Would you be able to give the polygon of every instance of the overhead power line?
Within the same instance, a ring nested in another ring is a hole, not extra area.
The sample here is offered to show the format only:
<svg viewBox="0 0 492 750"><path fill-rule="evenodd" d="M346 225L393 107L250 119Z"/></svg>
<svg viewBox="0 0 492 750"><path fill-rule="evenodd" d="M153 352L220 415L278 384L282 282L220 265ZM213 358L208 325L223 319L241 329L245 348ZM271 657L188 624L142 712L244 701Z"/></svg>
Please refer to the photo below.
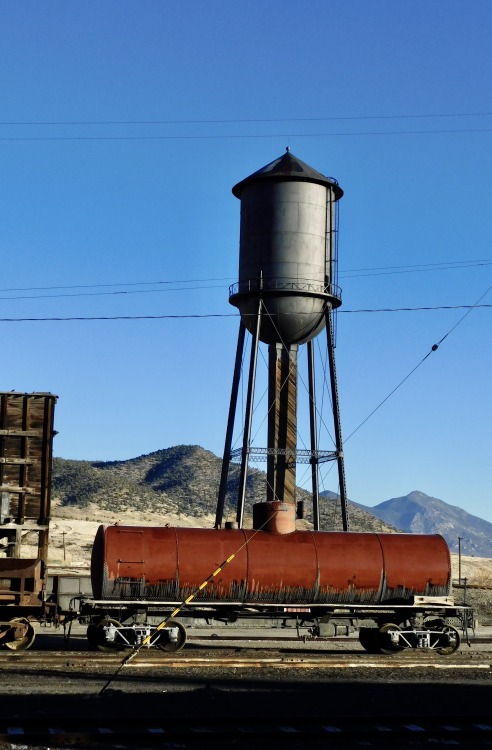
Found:
<svg viewBox="0 0 492 750"><path fill-rule="evenodd" d="M343 274L366 271L370 272L377 271L398 271L404 269L412 270L413 269L426 269L433 270L435 267L438 270L445 270L448 268L459 268L464 266L488 264L492 263L492 259L488 258L484 259L454 260L430 263L422 263L406 265L374 267L366 267L351 269L344 269L339 272Z"/></svg>
<svg viewBox="0 0 492 750"><path fill-rule="evenodd" d="M78 316L56 317L4 318L0 318L0 322L55 322L78 321L106 321L129 320L153 320L176 319L194 319L239 317L239 313L223 313L219 314L167 314L161 315L107 316Z"/></svg>
<svg viewBox="0 0 492 750"><path fill-rule="evenodd" d="M492 261L488 261L472 262L465 262L453 265L437 265L434 267L417 266L411 267L406 267L401 270L376 270L378 269L371 270L367 269L365 273L357 273L353 271L340 272L340 278L348 278L348 279L386 275L394 275L410 273L437 272L437 271L461 269L473 267L492 265Z"/></svg>
<svg viewBox="0 0 492 750"><path fill-rule="evenodd" d="M306 117L261 118L198 119L150 120L86 120L64 121L0 121L0 126L97 126L120 125L171 125L236 124L306 122L353 121L383 120L416 119L451 118L478 117L492 116L492 112L474 112L470 113L437 113L386 115L336 116Z"/></svg>
<svg viewBox="0 0 492 750"><path fill-rule="evenodd" d="M178 319L234 318L240 317L239 313L207 313L203 314L174 314L152 315L139 315L95 316L38 317L8 318L0 318L0 322L53 322L76 321L106 321L129 320L153 320ZM338 310L336 314L379 313L413 312L422 311L451 310L461 309L468 310L483 308L492 308L492 304L477 304L473 305L461 305L395 308L362 309L346 310Z"/></svg>
<svg viewBox="0 0 492 750"><path fill-rule="evenodd" d="M486 306L480 304L481 300L492 290L492 285L481 295L473 305L467 306L467 311L458 320L441 338L438 342L433 344L431 348L417 364L390 392L371 412L349 435L344 442L348 441L386 402L416 371L427 359L433 353L437 351L443 342L465 319L471 312L479 307ZM487 307L492 307L492 305L487 305Z"/></svg>
<svg viewBox="0 0 492 750"><path fill-rule="evenodd" d="M480 308L488 308L492 307L492 304L477 304L473 305L460 305L438 306L401 307L399 308L385 308L369 309L337 310L337 314L352 313L384 313L407 312L423 311L444 310L464 309L468 310Z"/></svg>
<svg viewBox="0 0 492 750"><path fill-rule="evenodd" d="M121 296L179 291L189 291L203 289L222 288L222 285L207 285L203 286L194 286L176 287L155 289L133 290L124 290L101 292L86 292L54 294L14 296L0 297L0 300L22 300L70 298L79 297L110 296Z"/></svg>
<svg viewBox="0 0 492 750"><path fill-rule="evenodd" d="M181 283L198 283L216 281L231 281L231 277L224 277L220 278L196 279L185 279L165 280L133 282L104 283L77 285L48 286L42 287L29 287L1 288L0 292L31 291L41 291L61 289L79 289L102 288L129 286L169 285Z"/></svg>
<svg viewBox="0 0 492 750"><path fill-rule="evenodd" d="M185 291L193 288L188 286L176 289L171 289L172 285L199 283L207 286L194 287L194 289L209 288L220 288L221 285L207 285L211 282L223 282L230 283L234 281L236 277L214 277L216 278L159 280L134 282L118 282L87 284L56 285L29 287L12 287L0 288L0 293L47 291L86 289L111 289L125 287L141 287L158 286L166 287L166 289L138 290L134 293L161 291ZM411 265L374 267L367 267L352 269L344 269L339 273L340 278L356 278L360 276L387 275L405 273L411 273L417 271L440 271L492 265L492 259L472 259L465 261L444 261L440 263L415 264ZM46 296L52 297L75 296L79 295L63 295L28 295L28 299L42 298ZM26 297L8 297L9 300L18 299L26 299ZM94 296L99 293L84 293L88 296ZM126 292L111 292L112 295ZM109 294L108 292L101 292L100 294Z"/></svg>
<svg viewBox="0 0 492 750"><path fill-rule="evenodd" d="M492 305L486 305L480 304L481 300L492 291L491 285L477 300L473 305L466 306L467 310L458 320L441 338L437 343L433 344L431 348L400 382L393 388L344 440L344 444L356 434L374 415L404 384L420 367L430 356L430 355L438 350L441 344L464 320L472 311L481 307L492 307ZM333 463L327 470L321 482L325 481L327 476L333 468ZM350 313L355 311L346 311Z"/></svg>
<svg viewBox="0 0 492 750"><path fill-rule="evenodd" d="M75 141L155 141L178 140L221 140L234 139L303 138L353 137L368 136L411 135L490 133L492 128L457 128L451 129L401 130L357 131L310 133L295 133L291 132L279 133L235 134L228 133L224 134L188 135L159 135L151 136L147 135L135 136L14 136L0 137L0 141L6 142Z"/></svg>

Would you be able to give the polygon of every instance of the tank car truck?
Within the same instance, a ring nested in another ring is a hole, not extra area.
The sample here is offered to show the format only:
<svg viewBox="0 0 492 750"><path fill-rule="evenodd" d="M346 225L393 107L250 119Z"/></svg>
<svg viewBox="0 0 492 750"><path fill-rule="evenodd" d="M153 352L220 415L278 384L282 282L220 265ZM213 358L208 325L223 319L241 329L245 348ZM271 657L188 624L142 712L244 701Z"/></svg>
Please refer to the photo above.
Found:
<svg viewBox="0 0 492 750"><path fill-rule="evenodd" d="M46 579L50 509L54 408L58 397L49 393L0 392L0 646L16 651L28 648L34 641L33 621L52 620L56 617L56 605L48 602L46 595Z"/></svg>

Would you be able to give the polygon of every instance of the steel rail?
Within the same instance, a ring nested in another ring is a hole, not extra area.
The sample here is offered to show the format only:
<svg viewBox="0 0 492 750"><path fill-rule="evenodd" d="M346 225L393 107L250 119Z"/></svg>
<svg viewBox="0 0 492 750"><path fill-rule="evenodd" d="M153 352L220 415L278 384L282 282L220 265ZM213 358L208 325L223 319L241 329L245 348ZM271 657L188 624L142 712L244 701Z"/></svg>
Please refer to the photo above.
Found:
<svg viewBox="0 0 492 750"><path fill-rule="evenodd" d="M475 654L471 660L469 652L458 652L451 656L443 656L433 653L423 653L418 655L397 653L390 656L352 652L344 654L334 653L319 655L280 655L276 656L240 655L215 655L191 656L150 652L141 652L138 659L124 664L125 671L129 669L188 669L192 668L204 670L229 669L349 669L410 669L467 670L492 669L492 657L491 653ZM92 652L62 652L58 653L30 652L21 654L0 654L0 665L3 670L58 669L74 668L91 669L103 667L111 670L121 663L121 652L103 655Z"/></svg>
<svg viewBox="0 0 492 750"><path fill-rule="evenodd" d="M10 720L0 720L0 740L7 748L21 742L24 747L34 744L101 747L101 742L114 748L116 741L126 747L166 747L229 748L232 739L238 748L251 748L255 742L268 740L268 747L358 747L363 746L391 748L409 748L422 747L443 740L443 744L462 745L466 747L489 747L492 740L492 727L489 714L478 714L468 716L442 715L431 717L413 715L394 717L376 714L370 717L353 718L330 716L322 716L306 718L272 716L268 718L232 718L211 716L198 718L136 717L125 719L84 717L84 721L68 716L17 718Z"/></svg>

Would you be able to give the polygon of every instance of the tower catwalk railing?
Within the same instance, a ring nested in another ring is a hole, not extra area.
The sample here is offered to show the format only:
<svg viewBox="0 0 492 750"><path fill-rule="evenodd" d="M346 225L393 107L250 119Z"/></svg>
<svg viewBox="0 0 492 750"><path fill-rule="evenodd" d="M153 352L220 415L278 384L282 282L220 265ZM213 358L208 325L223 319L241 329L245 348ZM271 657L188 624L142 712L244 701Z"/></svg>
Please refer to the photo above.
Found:
<svg viewBox="0 0 492 750"><path fill-rule="evenodd" d="M267 461L268 456L285 456L299 464L310 464L314 458L318 463L322 463L335 460L339 457L337 451L298 449L291 450L289 449L276 448L250 447L248 453L250 462L263 462ZM239 448L231 451L229 455L231 462L238 463L243 453L243 449Z"/></svg>
<svg viewBox="0 0 492 750"><path fill-rule="evenodd" d="M329 283L320 283L316 281L308 279L284 277L267 278L262 277L244 280L237 282L229 286L229 296L233 297L239 294L250 293L255 293L264 291L273 292L277 291L282 292L300 292L304 294L326 295L334 300L335 304L341 302L341 298L342 290L338 285Z"/></svg>

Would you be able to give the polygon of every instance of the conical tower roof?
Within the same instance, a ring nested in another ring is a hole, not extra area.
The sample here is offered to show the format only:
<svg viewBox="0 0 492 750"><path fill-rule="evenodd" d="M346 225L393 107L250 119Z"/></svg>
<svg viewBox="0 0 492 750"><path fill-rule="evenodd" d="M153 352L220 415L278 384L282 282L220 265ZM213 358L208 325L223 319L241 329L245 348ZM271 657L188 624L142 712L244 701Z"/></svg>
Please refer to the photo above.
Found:
<svg viewBox="0 0 492 750"><path fill-rule="evenodd" d="M318 183L332 188L336 200L342 197L343 191L338 184L333 178L326 177L296 157L287 149L285 154L265 166L238 183L231 189L235 197L240 198L244 187L252 183L268 180L293 180Z"/></svg>

